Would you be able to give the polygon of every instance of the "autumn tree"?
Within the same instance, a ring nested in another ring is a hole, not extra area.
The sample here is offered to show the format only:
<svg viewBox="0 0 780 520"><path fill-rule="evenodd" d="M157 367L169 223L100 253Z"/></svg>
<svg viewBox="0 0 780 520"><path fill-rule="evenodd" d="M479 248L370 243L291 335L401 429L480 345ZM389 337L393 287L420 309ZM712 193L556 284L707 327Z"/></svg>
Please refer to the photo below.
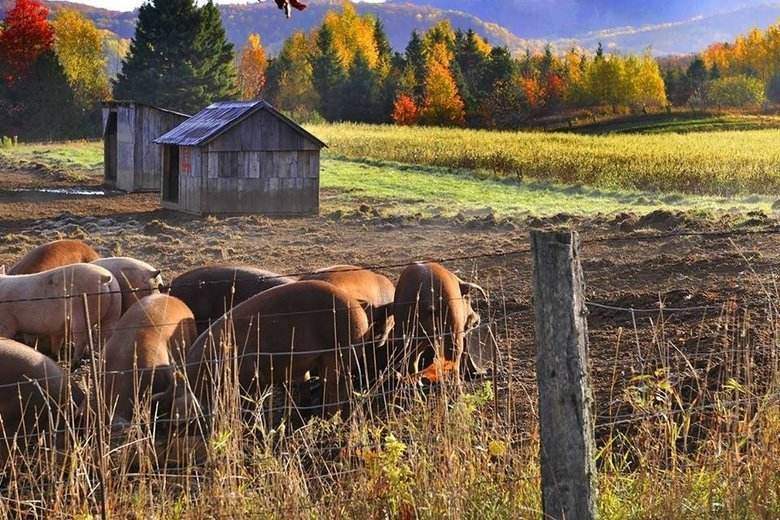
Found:
<svg viewBox="0 0 780 520"><path fill-rule="evenodd" d="M32 0L18 0L15 6L7 13L0 36L0 67L3 77L0 87L0 135L17 135L23 139L58 139L91 136L95 135L96 128L91 128L84 112L75 101L75 94L53 49L54 31L47 20L48 10L40 4Z"/></svg>
<svg viewBox="0 0 780 520"><path fill-rule="evenodd" d="M54 31L47 19L50 10L35 0L17 0L13 8L7 12L0 35L0 62L4 79L10 83L17 81L34 64L38 57L51 49L54 41Z"/></svg>
<svg viewBox="0 0 780 520"><path fill-rule="evenodd" d="M392 119L395 124L407 126L416 124L418 121L420 116L420 112L413 97L408 94L401 93L395 100L392 115Z"/></svg>
<svg viewBox="0 0 780 520"><path fill-rule="evenodd" d="M140 6L135 33L129 51L114 86L115 98L131 99L186 112L196 112L216 99L229 99L238 94L236 82L232 44L227 41L218 10L210 0L200 8L193 0L152 0Z"/></svg>
<svg viewBox="0 0 780 520"><path fill-rule="evenodd" d="M76 11L71 9L64 9L58 13L53 22L55 37L55 48L57 56L69 81L76 93L78 102L83 106L89 106L107 98L110 92L109 81L106 68L107 60L104 50L105 35L92 22Z"/></svg>
<svg viewBox="0 0 780 520"><path fill-rule="evenodd" d="M266 54L258 34L252 33L249 36L240 56L238 71L238 84L242 99L247 100L258 99L266 83L266 73L268 65Z"/></svg>
<svg viewBox="0 0 780 520"><path fill-rule="evenodd" d="M451 55L451 51L447 47L446 42L438 42L429 50L423 103L420 113L420 121L429 125L452 126L459 126L465 124L465 115L464 104L458 93L456 84L449 67L448 59Z"/></svg>
<svg viewBox="0 0 780 520"><path fill-rule="evenodd" d="M359 15L354 5L346 0L341 12L329 11L325 16L321 28L327 28L330 33L331 43L334 51L345 70L350 68L358 53L362 54L363 58L368 64L369 68L374 69L378 66L380 59L380 51L377 47L375 36L376 25L372 17Z"/></svg>
<svg viewBox="0 0 780 520"><path fill-rule="evenodd" d="M320 97L313 83L313 67L310 59L316 48L316 44L302 32L296 32L286 40L279 55L274 59L270 61L267 73L266 92L265 96L278 108L293 115L297 119L306 120L316 114Z"/></svg>

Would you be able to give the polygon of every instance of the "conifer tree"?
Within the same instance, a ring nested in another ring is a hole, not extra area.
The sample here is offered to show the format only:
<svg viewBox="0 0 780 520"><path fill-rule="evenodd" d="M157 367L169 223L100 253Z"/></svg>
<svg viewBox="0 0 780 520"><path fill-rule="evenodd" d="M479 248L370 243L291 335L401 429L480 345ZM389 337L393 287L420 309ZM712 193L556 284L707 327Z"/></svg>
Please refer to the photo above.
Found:
<svg viewBox="0 0 780 520"><path fill-rule="evenodd" d="M334 43L332 31L327 25L322 25L317 38L317 50L312 62L312 77L314 87L320 97L319 110L321 115L330 121L340 120L342 116L342 101L341 90L346 79L346 73L341 63Z"/></svg>
<svg viewBox="0 0 780 520"><path fill-rule="evenodd" d="M130 99L187 112L196 112L213 101L232 98L237 95L236 80L233 59L233 46L227 41L218 10L211 0L199 9L193 0L153 0L140 6L135 34L131 46L114 86L114 97L118 99Z"/></svg>
<svg viewBox="0 0 780 520"><path fill-rule="evenodd" d="M417 31L413 31L409 42L406 48L405 53L406 62L413 74L415 82L414 95L418 102L423 99L424 95L426 74L426 58L423 43Z"/></svg>

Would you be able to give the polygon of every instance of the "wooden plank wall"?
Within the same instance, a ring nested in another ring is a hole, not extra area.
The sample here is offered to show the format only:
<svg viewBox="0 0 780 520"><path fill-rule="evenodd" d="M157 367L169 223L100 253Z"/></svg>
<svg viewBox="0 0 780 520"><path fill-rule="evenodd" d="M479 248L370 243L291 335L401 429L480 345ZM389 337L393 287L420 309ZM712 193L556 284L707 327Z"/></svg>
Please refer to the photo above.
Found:
<svg viewBox="0 0 780 520"><path fill-rule="evenodd" d="M142 106L137 106L136 131L136 155L134 191L148 191L157 192L161 191L162 159L162 153L161 146L154 143L154 140L186 119L185 117L158 110L152 107Z"/></svg>
<svg viewBox="0 0 780 520"><path fill-rule="evenodd" d="M303 136L285 122L274 115L264 110L260 110L213 141L209 146L209 152L246 151L281 151L320 150L319 144Z"/></svg>
<svg viewBox="0 0 780 520"><path fill-rule="evenodd" d="M117 176L116 187L121 190L126 191L132 191L134 186L135 166L135 126L136 118L134 106L118 106L114 109L117 113Z"/></svg>
<svg viewBox="0 0 780 520"><path fill-rule="evenodd" d="M319 151L303 150L276 152L269 151L257 152L213 152L207 154L204 212L213 213L311 214L319 212Z"/></svg>

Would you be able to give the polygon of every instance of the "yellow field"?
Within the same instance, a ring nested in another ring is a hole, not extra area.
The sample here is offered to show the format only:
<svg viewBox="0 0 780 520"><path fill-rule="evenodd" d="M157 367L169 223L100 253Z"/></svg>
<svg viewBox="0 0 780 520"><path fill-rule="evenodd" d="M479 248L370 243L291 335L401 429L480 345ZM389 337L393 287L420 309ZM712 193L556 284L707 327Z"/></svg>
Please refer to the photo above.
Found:
<svg viewBox="0 0 780 520"><path fill-rule="evenodd" d="M456 129L339 124L335 125L313 125L308 128L328 143L331 154L350 159L392 161L474 170L479 174L519 179L531 179L608 188L668 191L715 194L769 193L780 189L780 130L766 130L646 135L642 134L594 136L554 133L502 132Z"/></svg>

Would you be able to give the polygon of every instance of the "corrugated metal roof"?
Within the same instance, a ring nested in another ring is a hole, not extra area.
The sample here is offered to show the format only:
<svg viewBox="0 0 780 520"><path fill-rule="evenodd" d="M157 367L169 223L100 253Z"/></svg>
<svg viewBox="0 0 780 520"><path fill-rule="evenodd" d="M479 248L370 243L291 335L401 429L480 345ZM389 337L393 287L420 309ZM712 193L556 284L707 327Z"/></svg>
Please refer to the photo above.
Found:
<svg viewBox="0 0 780 520"><path fill-rule="evenodd" d="M253 113L262 109L266 109L292 127L295 131L322 146L327 146L322 141L282 114L264 100L249 102L216 102L207 107L186 121L156 139L154 143L184 146L200 146L209 142L225 132Z"/></svg>

